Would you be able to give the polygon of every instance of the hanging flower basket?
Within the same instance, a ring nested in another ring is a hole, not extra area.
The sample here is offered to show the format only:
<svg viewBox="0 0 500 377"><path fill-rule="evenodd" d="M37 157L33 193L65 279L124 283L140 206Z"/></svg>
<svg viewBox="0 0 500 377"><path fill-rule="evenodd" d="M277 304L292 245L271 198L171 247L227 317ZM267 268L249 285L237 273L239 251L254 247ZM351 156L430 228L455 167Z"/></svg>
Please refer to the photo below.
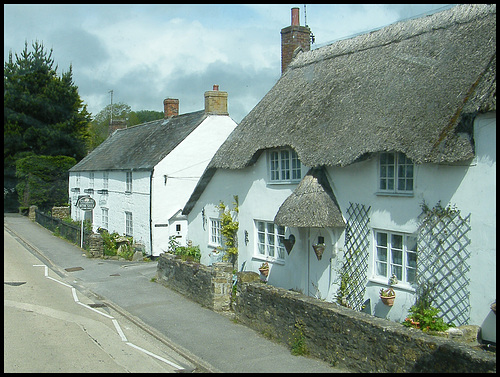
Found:
<svg viewBox="0 0 500 377"><path fill-rule="evenodd" d="M312 246L314 250L318 260L322 260L321 259L325 249L325 244L313 244Z"/></svg>
<svg viewBox="0 0 500 377"><path fill-rule="evenodd" d="M269 266L267 262L264 262L259 269L259 272L266 277L268 276L269 272Z"/></svg>
<svg viewBox="0 0 500 377"><path fill-rule="evenodd" d="M386 289L381 289L380 292L380 297L383 303L388 306L393 306L394 302L396 296L394 291L393 288L388 288Z"/></svg>

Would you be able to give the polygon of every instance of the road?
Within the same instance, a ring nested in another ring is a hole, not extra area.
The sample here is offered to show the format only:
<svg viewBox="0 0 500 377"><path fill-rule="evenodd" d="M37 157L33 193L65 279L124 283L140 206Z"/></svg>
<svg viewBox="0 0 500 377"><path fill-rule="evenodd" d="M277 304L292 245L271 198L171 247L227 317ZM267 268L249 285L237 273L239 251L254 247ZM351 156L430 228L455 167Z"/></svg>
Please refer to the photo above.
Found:
<svg viewBox="0 0 500 377"><path fill-rule="evenodd" d="M102 303L97 302L76 289L72 282L51 270L4 229L4 372L134 372L150 372L167 373L192 371L194 367L188 361L109 307L102 307Z"/></svg>

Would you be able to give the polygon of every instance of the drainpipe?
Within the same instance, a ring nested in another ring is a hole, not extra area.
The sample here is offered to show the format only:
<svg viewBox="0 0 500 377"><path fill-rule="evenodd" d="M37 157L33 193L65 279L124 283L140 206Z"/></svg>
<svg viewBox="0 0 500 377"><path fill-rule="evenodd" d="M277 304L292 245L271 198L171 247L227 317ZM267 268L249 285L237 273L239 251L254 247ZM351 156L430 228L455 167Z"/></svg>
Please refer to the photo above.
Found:
<svg viewBox="0 0 500 377"><path fill-rule="evenodd" d="M152 259L153 255L153 237L152 232L153 234L152 217L152 210L153 190L153 179L154 167L151 171L150 178L150 207L149 211L150 221L149 219L150 227L150 256Z"/></svg>
<svg viewBox="0 0 500 377"><path fill-rule="evenodd" d="M307 288L306 291L306 295L309 296L310 292L310 250L312 246L310 236L310 228L308 228L307 233L307 251L306 255L307 259L307 279L306 284Z"/></svg>

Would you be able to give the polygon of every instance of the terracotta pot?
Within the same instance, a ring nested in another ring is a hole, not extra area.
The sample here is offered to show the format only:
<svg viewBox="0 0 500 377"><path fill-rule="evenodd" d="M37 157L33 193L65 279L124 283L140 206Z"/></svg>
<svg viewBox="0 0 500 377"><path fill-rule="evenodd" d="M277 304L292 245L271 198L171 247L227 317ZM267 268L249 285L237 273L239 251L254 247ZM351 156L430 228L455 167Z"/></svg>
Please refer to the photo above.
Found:
<svg viewBox="0 0 500 377"><path fill-rule="evenodd" d="M260 273L267 277L269 273L269 269L267 268L268 269L263 269L259 268Z"/></svg>
<svg viewBox="0 0 500 377"><path fill-rule="evenodd" d="M393 306L395 298L395 296L391 296L387 297L380 296L381 299L384 304L388 306Z"/></svg>

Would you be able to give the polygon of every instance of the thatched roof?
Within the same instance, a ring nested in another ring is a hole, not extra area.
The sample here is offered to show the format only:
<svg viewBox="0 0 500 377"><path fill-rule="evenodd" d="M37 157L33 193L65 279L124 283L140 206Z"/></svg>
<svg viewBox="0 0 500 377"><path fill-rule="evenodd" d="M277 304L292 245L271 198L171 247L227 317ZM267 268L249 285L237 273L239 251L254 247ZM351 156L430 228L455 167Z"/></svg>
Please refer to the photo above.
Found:
<svg viewBox="0 0 500 377"><path fill-rule="evenodd" d="M345 227L345 223L335 197L325 173L324 168L312 168L304 177L292 194L285 200L279 209L274 219L275 224L291 227Z"/></svg>
<svg viewBox="0 0 500 377"><path fill-rule="evenodd" d="M150 122L124 129L118 129L93 151L70 169L71 172L82 171L127 170L151 170L196 128L201 124L206 117L205 111L201 110L168 118Z"/></svg>
<svg viewBox="0 0 500 377"><path fill-rule="evenodd" d="M239 169L253 164L264 149L290 145L297 153L302 163L307 166L346 166L367 155L382 151L401 151L416 163L464 161L473 157L474 149L470 129L464 119L468 120L478 112L496 110L496 5L475 4L456 6L448 10L424 17L393 24L376 31L341 41L311 51L299 53L276 84L243 120L217 152L209 166L215 168Z"/></svg>

